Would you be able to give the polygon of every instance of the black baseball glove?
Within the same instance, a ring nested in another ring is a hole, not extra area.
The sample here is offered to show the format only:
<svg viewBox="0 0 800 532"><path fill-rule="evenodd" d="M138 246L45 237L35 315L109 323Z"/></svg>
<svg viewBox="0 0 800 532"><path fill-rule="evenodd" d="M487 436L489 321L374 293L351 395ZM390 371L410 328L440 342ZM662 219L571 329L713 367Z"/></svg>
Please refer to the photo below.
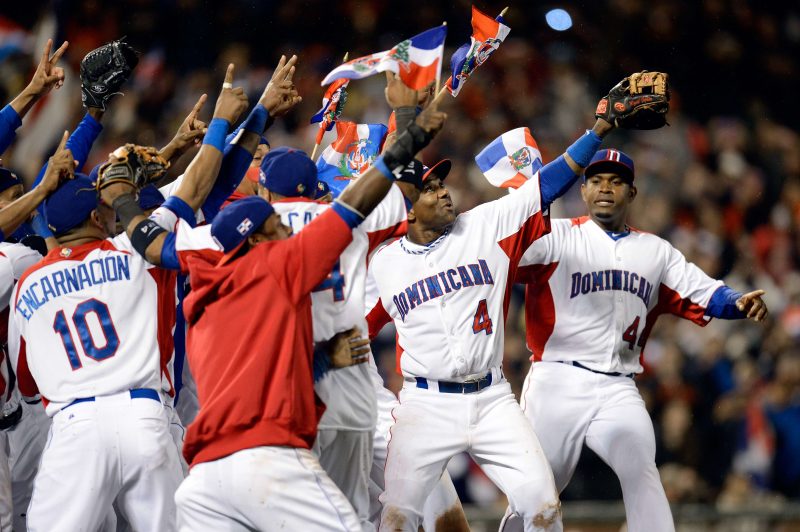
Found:
<svg viewBox="0 0 800 532"><path fill-rule="evenodd" d="M104 45L90 52L82 59L80 67L80 74L83 105L88 108L93 107L105 110L107 102L116 94L120 94L119 90L123 83L128 80L138 61L138 54L131 46L119 40Z"/></svg>
<svg viewBox="0 0 800 532"><path fill-rule="evenodd" d="M669 109L669 98L668 77L667 73L642 71L626 77L611 90L608 95L600 100L597 106L595 117L603 119L617 127L629 129L648 130L660 128L667 124L666 115Z"/></svg>

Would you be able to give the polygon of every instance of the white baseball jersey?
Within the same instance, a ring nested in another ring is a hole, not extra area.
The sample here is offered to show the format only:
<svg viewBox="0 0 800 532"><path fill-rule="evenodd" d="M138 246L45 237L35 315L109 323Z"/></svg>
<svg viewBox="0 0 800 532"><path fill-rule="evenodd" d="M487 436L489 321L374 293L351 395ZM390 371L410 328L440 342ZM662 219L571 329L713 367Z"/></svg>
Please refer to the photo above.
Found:
<svg viewBox="0 0 800 532"><path fill-rule="evenodd" d="M592 369L604 372L637 373L642 372L641 357L645 343L658 315L669 313L688 319L702 326L711 320L704 312L713 294L723 283L708 276L665 240L652 234L634 230L617 235L609 234L587 217L553 220L550 234L534 243L522 257L516 281L528 283L526 291L526 330L528 346L535 361L576 361Z"/></svg>
<svg viewBox="0 0 800 532"><path fill-rule="evenodd" d="M404 376L448 380L462 380L500 366L503 357L504 323L510 291L519 259L528 247L548 230L548 221L542 210L538 174L520 188L518 193L484 204L458 216L449 232L425 246L415 244L404 237L383 248L374 256L371 266L381 299L369 316L371 329L375 320L394 320L398 335L398 368Z"/></svg>
<svg viewBox="0 0 800 532"><path fill-rule="evenodd" d="M23 395L41 394L50 416L76 399L118 393L130 389L143 388L172 391L166 366L172 356L176 301L175 273L150 265L134 249L125 233L116 237L92 242L74 247L60 247L51 251L43 260L23 274L13 293L11 307L9 349ZM166 208L159 208L152 217L171 230L177 223L177 217Z"/></svg>
<svg viewBox="0 0 800 532"><path fill-rule="evenodd" d="M393 185L386 197L360 225L353 230L353 240L344 251L328 278L312 291L312 306L314 342L327 341L338 333L358 326L366 336L368 328L365 317L365 294L367 257L379 244L394 235L405 233L407 213L404 197L399 188ZM330 371L315 385L315 391L325 403L327 408L319 424L319 429L358 430L373 430L376 419L376 399L374 389L370 384L368 363ZM329 209L331 205L301 198L273 202L274 209L281 215L283 222L291 227L294 233L299 232L316 217ZM346 394L347 400L340 400L342 394Z"/></svg>

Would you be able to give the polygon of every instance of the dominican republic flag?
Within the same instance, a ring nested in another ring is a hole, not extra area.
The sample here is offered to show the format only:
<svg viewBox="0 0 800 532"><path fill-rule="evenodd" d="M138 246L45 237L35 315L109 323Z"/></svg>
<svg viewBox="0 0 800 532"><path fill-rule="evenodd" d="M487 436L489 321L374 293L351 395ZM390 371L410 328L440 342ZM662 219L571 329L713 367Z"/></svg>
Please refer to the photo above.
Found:
<svg viewBox="0 0 800 532"><path fill-rule="evenodd" d="M510 32L510 27L505 25L502 16L493 19L473 6L472 11L472 22L473 32L470 43L465 44L458 48L451 58L451 66L452 74L445 84L452 96L457 96L469 76L495 52Z"/></svg>
<svg viewBox="0 0 800 532"><path fill-rule="evenodd" d="M350 80L346 78L340 78L330 85L323 96L322 107L310 120L310 124L320 123L320 127L316 139L316 144L320 144L325 131L330 131L343 111L347 96L346 88Z"/></svg>
<svg viewBox="0 0 800 532"><path fill-rule="evenodd" d="M404 41L398 44L389 50L358 58L343 64L331 71L322 82L323 86L341 78L358 79L364 78L379 72L390 71L398 75L407 86L418 91L439 77L447 28L443 25L431 29Z"/></svg>
<svg viewBox="0 0 800 532"><path fill-rule="evenodd" d="M336 123L336 140L324 150L317 161L318 180L326 182L329 186L335 198L348 185L350 180L358 178L371 167L380 152L387 133L387 127L382 124L357 124L353 122L341 121Z"/></svg>
<svg viewBox="0 0 800 532"><path fill-rule="evenodd" d="M489 182L496 187L511 188L518 188L534 175L542 166L541 153L528 127L522 127L504 133L484 148L475 158L476 163Z"/></svg>

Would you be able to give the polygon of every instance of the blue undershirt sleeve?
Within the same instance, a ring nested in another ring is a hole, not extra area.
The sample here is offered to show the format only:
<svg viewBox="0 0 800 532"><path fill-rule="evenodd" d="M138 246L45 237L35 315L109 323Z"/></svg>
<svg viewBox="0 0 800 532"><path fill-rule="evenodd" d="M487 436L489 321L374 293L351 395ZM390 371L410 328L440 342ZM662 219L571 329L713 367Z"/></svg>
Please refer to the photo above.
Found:
<svg viewBox="0 0 800 532"><path fill-rule="evenodd" d="M736 301L743 295L727 286L722 286L713 293L705 312L705 315L715 318L724 319L741 319L746 318L746 313L739 310L736 306Z"/></svg>

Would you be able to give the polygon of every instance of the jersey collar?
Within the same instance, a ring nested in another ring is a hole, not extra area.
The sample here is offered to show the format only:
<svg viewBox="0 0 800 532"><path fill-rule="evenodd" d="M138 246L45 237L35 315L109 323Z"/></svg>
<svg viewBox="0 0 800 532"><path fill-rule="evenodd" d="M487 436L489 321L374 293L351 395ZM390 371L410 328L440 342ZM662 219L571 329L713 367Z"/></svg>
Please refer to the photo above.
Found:
<svg viewBox="0 0 800 532"><path fill-rule="evenodd" d="M414 255L420 255L428 253L438 247L442 243L449 233L451 229L447 228L442 235L430 243L423 245L417 244L409 240L407 236L402 237L399 241L401 247L406 253Z"/></svg>

